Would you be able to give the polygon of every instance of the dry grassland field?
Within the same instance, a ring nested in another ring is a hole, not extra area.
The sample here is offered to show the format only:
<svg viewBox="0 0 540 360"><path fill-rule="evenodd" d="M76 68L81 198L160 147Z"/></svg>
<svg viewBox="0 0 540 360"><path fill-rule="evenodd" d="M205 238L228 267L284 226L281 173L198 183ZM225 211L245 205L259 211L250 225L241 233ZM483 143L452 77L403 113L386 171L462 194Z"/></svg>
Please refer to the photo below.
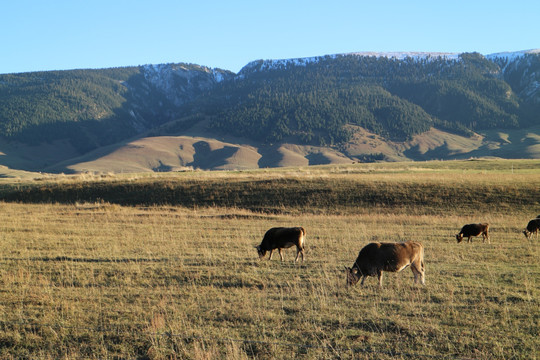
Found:
<svg viewBox="0 0 540 360"><path fill-rule="evenodd" d="M526 239L522 232L529 219L540 215L540 161L508 162L465 162L356 165L245 172L201 172L155 175L50 177L32 180L2 179L0 210L0 358L5 359L356 359L535 359L539 357L540 289L540 239ZM414 285L410 268L398 273L384 273L383 288L378 287L376 277L367 278L365 286L346 287L345 266L351 266L362 247L372 241L395 242L409 240L420 241L425 247L426 286ZM306 260L295 264L293 247L284 251L285 261L281 263L277 252L271 261L258 259L256 249L267 229L276 226L303 226L306 230ZM125 183L142 185L138 191L151 191L156 185L155 204L129 204L100 195L100 199L46 200L35 192L55 195L58 188L76 187L79 195L87 188L118 186ZM481 242L481 237L457 244L455 236L462 224L489 221L491 244ZM201 204L158 200L164 189L195 183ZM310 188L317 196L306 202L288 198L292 192L305 197L298 189ZM364 197L378 188L389 194L385 199ZM265 196L265 179L280 190ZM364 199L339 194L341 183L345 193L362 192ZM234 204L219 200L217 193L227 193ZM455 188L468 202L453 201ZM475 192L496 189L478 198ZM258 202L250 195L260 193Z"/></svg>

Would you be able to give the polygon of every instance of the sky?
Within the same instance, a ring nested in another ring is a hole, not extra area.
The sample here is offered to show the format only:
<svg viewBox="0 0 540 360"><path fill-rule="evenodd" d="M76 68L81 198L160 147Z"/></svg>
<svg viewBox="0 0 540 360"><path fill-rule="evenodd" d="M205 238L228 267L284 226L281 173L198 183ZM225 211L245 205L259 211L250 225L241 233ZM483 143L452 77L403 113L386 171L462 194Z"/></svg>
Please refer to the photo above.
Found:
<svg viewBox="0 0 540 360"><path fill-rule="evenodd" d="M237 72L251 61L262 59L286 59L368 51L384 52L405 51L440 52L477 52L484 54L540 48L540 1L536 0L452 0L385 0L357 1L281 0L264 1L252 0L223 0L219 1L169 0L6 0L0 7L0 74L38 71L117 67L169 63L190 63Z"/></svg>

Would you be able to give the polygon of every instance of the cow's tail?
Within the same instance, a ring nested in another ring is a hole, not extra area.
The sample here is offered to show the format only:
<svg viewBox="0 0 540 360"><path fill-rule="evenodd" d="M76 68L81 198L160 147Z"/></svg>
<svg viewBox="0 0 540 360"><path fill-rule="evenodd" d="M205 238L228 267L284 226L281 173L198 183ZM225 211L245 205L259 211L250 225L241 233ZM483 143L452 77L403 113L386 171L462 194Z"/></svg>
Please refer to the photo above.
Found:
<svg viewBox="0 0 540 360"><path fill-rule="evenodd" d="M422 244L420 244L420 263L422 272L426 271L425 270L424 263L424 248Z"/></svg>
<svg viewBox="0 0 540 360"><path fill-rule="evenodd" d="M302 227L300 227L300 235L302 239L301 244L302 251L304 249L305 241L306 232L304 228Z"/></svg>

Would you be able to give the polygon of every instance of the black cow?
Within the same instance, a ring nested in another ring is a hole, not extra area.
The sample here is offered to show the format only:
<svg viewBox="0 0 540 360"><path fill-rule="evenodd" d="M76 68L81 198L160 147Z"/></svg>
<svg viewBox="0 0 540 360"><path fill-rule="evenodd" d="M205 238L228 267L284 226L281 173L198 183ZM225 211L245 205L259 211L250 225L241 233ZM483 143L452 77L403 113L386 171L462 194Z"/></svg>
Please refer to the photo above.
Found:
<svg viewBox="0 0 540 360"><path fill-rule="evenodd" d="M464 225L458 234L456 234L456 238L458 243L462 241L464 237L468 237L468 242L471 242L471 237L475 237L481 235L484 243L487 238L488 243L490 243L489 233L488 235L489 223L480 223L478 224L470 224Z"/></svg>
<svg viewBox="0 0 540 360"><path fill-rule="evenodd" d="M271 260L274 249L278 249L282 262L283 260L282 249L296 246L297 250L297 254L295 259L295 263L298 259L300 254L302 255L302 263L304 260L304 239L306 232L303 227L275 227L270 229L266 232L260 245L256 246L260 260L265 256L267 251L270 251L269 261Z"/></svg>
<svg viewBox="0 0 540 360"><path fill-rule="evenodd" d="M532 219L528 222L526 229L523 232L523 233L527 239L530 239L533 233L536 233L536 237L538 240L538 233L540 230L540 218L536 217L538 218Z"/></svg>

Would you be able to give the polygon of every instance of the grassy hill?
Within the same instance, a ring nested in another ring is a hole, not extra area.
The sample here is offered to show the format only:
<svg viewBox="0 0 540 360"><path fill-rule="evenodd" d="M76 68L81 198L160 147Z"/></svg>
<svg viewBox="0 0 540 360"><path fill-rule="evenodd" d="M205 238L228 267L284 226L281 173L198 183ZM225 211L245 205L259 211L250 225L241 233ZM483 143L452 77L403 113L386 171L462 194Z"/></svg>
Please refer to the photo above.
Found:
<svg viewBox="0 0 540 360"><path fill-rule="evenodd" d="M284 143L272 145L261 144L248 139L229 136L224 137L217 134L213 137L211 133L194 130L178 136L157 136L145 137L103 148L44 169L49 172L86 172L107 173L153 171L182 171L192 169L215 170L238 170L277 167L337 164L348 164L356 162L395 161L421 161L437 159L463 159L488 157L503 158L540 158L540 127L523 129L486 131L484 135L464 136L454 134L433 128L426 132L415 136L408 142L390 142L380 136L358 128L351 140L338 146L330 147Z"/></svg>

